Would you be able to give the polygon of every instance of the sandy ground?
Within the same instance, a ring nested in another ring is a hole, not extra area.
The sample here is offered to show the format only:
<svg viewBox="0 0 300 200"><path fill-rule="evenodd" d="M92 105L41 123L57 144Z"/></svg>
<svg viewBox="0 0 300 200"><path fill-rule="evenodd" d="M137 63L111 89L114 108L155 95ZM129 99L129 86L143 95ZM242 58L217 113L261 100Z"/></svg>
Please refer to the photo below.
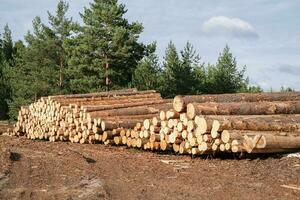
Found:
<svg viewBox="0 0 300 200"><path fill-rule="evenodd" d="M41 141L32 141L20 138L0 136L0 199L106 199L217 199L290 199L300 199L300 158L289 158L276 155L265 157L240 158L236 156L196 157L169 155L129 149L122 147L110 147L102 145L84 145L68 143L53 143ZM293 189L286 187L296 187Z"/></svg>

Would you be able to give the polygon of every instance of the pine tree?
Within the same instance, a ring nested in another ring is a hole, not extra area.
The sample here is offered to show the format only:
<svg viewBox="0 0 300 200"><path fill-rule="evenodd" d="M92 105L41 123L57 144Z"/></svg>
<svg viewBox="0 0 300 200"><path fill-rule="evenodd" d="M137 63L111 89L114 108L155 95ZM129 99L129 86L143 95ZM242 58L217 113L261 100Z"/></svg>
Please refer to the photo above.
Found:
<svg viewBox="0 0 300 200"><path fill-rule="evenodd" d="M203 77L204 71L203 64L200 63L200 57L197 53L193 46L190 42L187 42L186 46L184 48L181 52L182 62L181 67L179 70L178 75L179 75L177 84L179 84L178 89L179 87L178 94L188 95L186 94L195 94L200 92L198 91L201 91L203 83Z"/></svg>
<svg viewBox="0 0 300 200"><path fill-rule="evenodd" d="M72 33L76 24L72 22L72 18L68 18L67 19L66 14L69 8L69 4L66 2L62 0L60 0L57 5L57 7L55 15L51 14L48 10L48 18L50 26L50 27L44 26L45 30L47 31L49 35L53 35L50 39L49 43L52 43L52 45L56 50L57 57L56 62L58 66L59 70L58 84L61 92L65 91L66 93L65 82L65 71L67 67L67 54L65 46Z"/></svg>
<svg viewBox="0 0 300 200"><path fill-rule="evenodd" d="M181 56L178 55L175 45L171 42L170 42L167 48L165 58L164 56L163 73L163 81L162 92L163 96L169 97L173 97L179 94L183 95L200 93L202 89L203 85L203 80L204 69L203 64L200 63L200 58L191 43L187 42L186 46L184 48L180 53Z"/></svg>
<svg viewBox="0 0 300 200"><path fill-rule="evenodd" d="M7 72L12 91L12 100L9 104L10 109L9 114L11 118L15 118L18 110L20 106L28 104L42 96L56 93L58 91L57 78L59 69L57 68L56 61L56 50L52 44L52 37L48 35L39 17L36 17L33 21L33 33L28 32L25 37L27 45L26 47L21 43L16 43L16 47L15 66L11 67Z"/></svg>
<svg viewBox="0 0 300 200"><path fill-rule="evenodd" d="M81 14L84 24L79 30L78 34L74 40L70 42L70 56L69 85L73 92L85 92L101 90L111 87L115 88L120 87L126 87L132 80L132 75L136 67L138 62L144 55L144 45L138 42L139 36L143 29L142 25L138 23L129 23L127 19L124 18L124 15L127 11L123 4L118 4L118 0L94 0L94 2L90 4L90 8L85 8L83 14Z"/></svg>
<svg viewBox="0 0 300 200"><path fill-rule="evenodd" d="M161 91L163 96L166 97L173 97L178 94L178 79L181 66L181 62L176 48L173 42L171 41L168 45L165 55L163 65L163 83Z"/></svg>
<svg viewBox="0 0 300 200"><path fill-rule="evenodd" d="M160 88L161 78L161 69L160 69L158 56L155 53L156 47L156 43L155 43L148 45L147 50L148 48L148 55L143 58L138 64L138 65L134 72L133 77L133 84L137 89L142 90L158 89Z"/></svg>
<svg viewBox="0 0 300 200"><path fill-rule="evenodd" d="M7 118L8 107L8 103L6 103L10 100L11 96L11 92L10 87L6 73L7 68L8 68L13 65L13 44L11 32L7 24L6 24L2 38L0 38L0 119L4 119Z"/></svg>
<svg viewBox="0 0 300 200"><path fill-rule="evenodd" d="M227 44L223 51L220 55L216 64L217 65L212 65L208 67L207 81L206 84L207 92L210 93L234 93L240 91L245 85L247 80L244 76L244 75L246 68L244 67L240 70L238 69L236 59L235 59L230 51L229 46L228 48Z"/></svg>
<svg viewBox="0 0 300 200"><path fill-rule="evenodd" d="M2 42L2 46L4 59L8 62L11 62L13 59L13 47L12 34L10 29L7 23L4 28L4 30Z"/></svg>

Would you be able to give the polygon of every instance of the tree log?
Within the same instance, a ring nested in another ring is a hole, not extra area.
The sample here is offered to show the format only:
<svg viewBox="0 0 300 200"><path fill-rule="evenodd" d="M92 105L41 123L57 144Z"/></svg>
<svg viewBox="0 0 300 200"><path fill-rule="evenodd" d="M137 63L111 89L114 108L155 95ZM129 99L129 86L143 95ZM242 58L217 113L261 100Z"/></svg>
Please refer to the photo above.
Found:
<svg viewBox="0 0 300 200"><path fill-rule="evenodd" d="M99 105L93 106L89 105L81 106L81 109L87 112L101 111L108 110L125 108L143 106L148 106L157 105L161 104L170 103L170 100L165 100L155 99L156 100L151 99L147 100L143 99L145 100L140 100L136 102L127 102L125 103L119 102L116 104L110 104L110 103L106 105Z"/></svg>
<svg viewBox="0 0 300 200"><path fill-rule="evenodd" d="M300 132L300 115L235 115L207 115L202 117L206 120L207 128L207 132L211 130L213 121L215 120L220 122L220 126L218 131L229 130L241 130L264 131L275 131L292 132L290 131L296 132Z"/></svg>
<svg viewBox="0 0 300 200"><path fill-rule="evenodd" d="M193 119L197 115L261 115L284 114L300 114L300 101L287 101L285 102L244 102L222 103L191 103L187 105L187 115L189 119Z"/></svg>
<svg viewBox="0 0 300 200"><path fill-rule="evenodd" d="M62 99L79 98L91 98L100 97L117 96L126 96L143 94L147 94L156 93L156 91L155 90L139 91L135 90L137 89L127 89L123 90L118 90L106 92L91 93L83 94L77 94L63 95L53 96L49 96L49 99Z"/></svg>
<svg viewBox="0 0 300 200"><path fill-rule="evenodd" d="M178 112L184 112L188 103L196 103L217 102L219 103L224 102L249 102L270 101L300 101L300 92L290 92L286 93L249 93L227 94L207 95L203 95L181 96L176 96L173 101L173 108Z"/></svg>

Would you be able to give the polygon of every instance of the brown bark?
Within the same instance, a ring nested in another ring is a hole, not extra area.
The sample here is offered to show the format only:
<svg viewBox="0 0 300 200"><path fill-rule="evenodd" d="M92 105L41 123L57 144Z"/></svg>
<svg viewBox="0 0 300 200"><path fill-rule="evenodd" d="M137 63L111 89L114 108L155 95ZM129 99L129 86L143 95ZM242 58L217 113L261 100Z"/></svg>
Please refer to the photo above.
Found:
<svg viewBox="0 0 300 200"><path fill-rule="evenodd" d="M148 106L144 106L125 108L108 110L106 111L101 111L89 112L88 114L89 118L98 118L114 116L135 115L141 115L154 114L158 114L161 107L165 106L162 104L163 105Z"/></svg>
<svg viewBox="0 0 300 200"><path fill-rule="evenodd" d="M176 96L174 99L173 103L174 109L178 112L184 112L188 103L196 103L217 102L242 102L240 101L247 102L269 101L300 101L300 92L289 92L287 93L247 93L227 94L207 95L203 95L181 96Z"/></svg>
<svg viewBox="0 0 300 200"><path fill-rule="evenodd" d="M135 125L139 122L141 121L139 120L127 120L125 121L102 121L101 125L101 129L104 131L107 130L111 130L119 128L125 128L130 129L134 128Z"/></svg>
<svg viewBox="0 0 300 200"><path fill-rule="evenodd" d="M277 133L272 134L263 132L259 132L256 134L260 134L262 135L259 141L257 142L256 147L258 148L265 149L263 148L270 149L277 149L275 148L284 149L300 149L300 136L299 132L298 135L288 135L284 136L276 134Z"/></svg>
<svg viewBox="0 0 300 200"><path fill-rule="evenodd" d="M156 91L155 90L139 91L138 91L134 88L132 89L128 89L111 91L107 92L90 93L84 94L77 94L63 95L53 96L49 96L50 99L61 99L78 98L89 98L102 97L119 96L129 96L134 95L147 94L156 93Z"/></svg>
<svg viewBox="0 0 300 200"><path fill-rule="evenodd" d="M207 125L207 131L211 131L213 121L216 120L220 122L220 126L218 131L229 130L241 130L264 131L283 131L288 132L292 131L296 132L300 132L300 115L230 115L206 115L208 116L203 116L206 121Z"/></svg>
<svg viewBox="0 0 300 200"><path fill-rule="evenodd" d="M155 114L147 114L145 115L131 115L117 116L101 117L101 120L111 121L115 121L115 120L119 121L122 120L120 121L133 120L141 120L141 122L145 120L146 119L152 118L159 115Z"/></svg>
<svg viewBox="0 0 300 200"><path fill-rule="evenodd" d="M286 101L284 102L244 102L222 103L192 103L188 104L187 109L187 115L191 120L197 115L261 115L284 114L300 114L300 101Z"/></svg>
<svg viewBox="0 0 300 200"><path fill-rule="evenodd" d="M144 101L157 100L163 100L161 99L160 94L154 93L152 94L141 95L127 96L108 97L92 98L83 98L77 99L79 98L73 99L66 99L50 100L53 101L61 106L67 106L71 104L74 104L78 106L102 106L116 104L131 103ZM171 100L168 101L171 102Z"/></svg>
<svg viewBox="0 0 300 200"><path fill-rule="evenodd" d="M85 110L87 112L101 111L115 109L125 108L143 106L149 106L163 104L171 102L169 100L151 99L139 99L139 101L120 102L121 101L116 102L116 104L108 102L107 104L101 105L85 105L81 106L81 109Z"/></svg>

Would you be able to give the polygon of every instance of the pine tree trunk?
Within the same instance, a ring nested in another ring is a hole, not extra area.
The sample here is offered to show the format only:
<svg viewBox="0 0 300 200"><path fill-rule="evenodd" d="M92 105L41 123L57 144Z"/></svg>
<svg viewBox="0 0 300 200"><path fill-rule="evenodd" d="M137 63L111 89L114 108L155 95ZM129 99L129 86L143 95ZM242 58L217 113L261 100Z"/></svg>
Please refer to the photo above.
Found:
<svg viewBox="0 0 300 200"><path fill-rule="evenodd" d="M61 92L63 90L64 84L64 71L63 60L61 57L60 62L60 78L59 85Z"/></svg>
<svg viewBox="0 0 300 200"><path fill-rule="evenodd" d="M233 116L225 115L222 116L218 115L207 115L202 117L206 120L207 132L211 131L213 122L217 121L221 124L217 131L230 130L241 130L264 131L273 131L296 132L300 132L300 115L231 115Z"/></svg>
<svg viewBox="0 0 300 200"><path fill-rule="evenodd" d="M260 115L283 114L300 114L300 101L285 101L283 102L243 102L221 103L191 103L187 105L187 115L189 119L193 119L197 115Z"/></svg>
<svg viewBox="0 0 300 200"><path fill-rule="evenodd" d="M254 93L256 94L250 93L226 94L208 95L203 95L181 96L176 96L174 99L173 103L174 109L178 112L184 112L188 103L196 103L217 102L242 102L240 101L247 102L269 101L300 101L300 92L290 92L288 93Z"/></svg>

